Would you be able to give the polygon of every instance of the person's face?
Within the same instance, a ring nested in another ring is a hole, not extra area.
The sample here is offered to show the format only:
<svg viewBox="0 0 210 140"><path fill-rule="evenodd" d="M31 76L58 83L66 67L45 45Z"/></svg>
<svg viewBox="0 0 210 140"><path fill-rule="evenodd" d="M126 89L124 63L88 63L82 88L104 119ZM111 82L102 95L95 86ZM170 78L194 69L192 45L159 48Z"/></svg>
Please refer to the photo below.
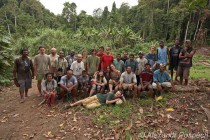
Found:
<svg viewBox="0 0 210 140"><path fill-rule="evenodd" d="M150 51L153 53L155 50L155 48L153 47L151 47Z"/></svg>
<svg viewBox="0 0 210 140"><path fill-rule="evenodd" d="M83 52L82 53L83 56L87 56L87 52L85 51Z"/></svg>
<svg viewBox="0 0 210 140"><path fill-rule="evenodd" d="M115 94L115 97L118 98L122 96L122 93L119 91L118 90Z"/></svg>
<svg viewBox="0 0 210 140"><path fill-rule="evenodd" d="M106 53L109 54L110 53L110 49L106 49Z"/></svg>
<svg viewBox="0 0 210 140"><path fill-rule="evenodd" d="M110 67L107 67L106 70L108 73L110 71Z"/></svg>
<svg viewBox="0 0 210 140"><path fill-rule="evenodd" d="M83 71L82 74L84 76L88 73L85 71Z"/></svg>
<svg viewBox="0 0 210 140"><path fill-rule="evenodd" d="M150 71L150 65L146 65L145 67L146 71Z"/></svg>
<svg viewBox="0 0 210 140"><path fill-rule="evenodd" d="M50 74L47 75L47 80L50 81L52 80L52 75Z"/></svg>
<svg viewBox="0 0 210 140"><path fill-rule="evenodd" d="M45 48L40 48L39 50L40 54L45 54Z"/></svg>
<svg viewBox="0 0 210 140"><path fill-rule="evenodd" d="M72 71L67 71L67 78L70 79L72 77L73 73Z"/></svg>
<svg viewBox="0 0 210 140"><path fill-rule="evenodd" d="M77 62L81 62L82 61L82 57L81 56L77 56Z"/></svg>
<svg viewBox="0 0 210 140"><path fill-rule="evenodd" d="M180 40L175 40L175 45L178 46L180 42L178 41Z"/></svg>
<svg viewBox="0 0 210 140"><path fill-rule="evenodd" d="M131 67L127 67L126 71L127 69L127 73L131 73Z"/></svg>
<svg viewBox="0 0 210 140"><path fill-rule="evenodd" d="M143 54L139 54L139 57L142 58L143 56Z"/></svg>
<svg viewBox="0 0 210 140"><path fill-rule="evenodd" d="M188 47L186 48L190 47L190 43L189 42L185 42L185 47Z"/></svg>
<svg viewBox="0 0 210 140"><path fill-rule="evenodd" d="M127 58L127 54L126 51L123 55L123 57Z"/></svg>
<svg viewBox="0 0 210 140"><path fill-rule="evenodd" d="M64 52L62 50L59 54L59 55L62 59L64 56Z"/></svg>
<svg viewBox="0 0 210 140"><path fill-rule="evenodd" d="M109 66L111 67L111 70L115 70L116 69L114 65Z"/></svg>
<svg viewBox="0 0 210 140"><path fill-rule="evenodd" d="M23 51L22 54L23 57L27 57L29 53L27 52L29 51Z"/></svg>
<svg viewBox="0 0 210 140"><path fill-rule="evenodd" d="M161 42L159 43L160 47L163 47L164 46L163 42Z"/></svg>
<svg viewBox="0 0 210 140"><path fill-rule="evenodd" d="M52 55L55 55L56 54L56 50L52 49L51 52Z"/></svg>
<svg viewBox="0 0 210 140"><path fill-rule="evenodd" d="M119 55L117 55L117 60L120 60L121 58L121 56Z"/></svg>
<svg viewBox="0 0 210 140"><path fill-rule="evenodd" d="M160 71L163 72L165 68L165 66L164 65L160 65Z"/></svg>
<svg viewBox="0 0 210 140"><path fill-rule="evenodd" d="M92 52L92 55L96 55L96 51L94 49Z"/></svg>
<svg viewBox="0 0 210 140"><path fill-rule="evenodd" d="M73 56L75 55L75 52L71 51L70 55Z"/></svg>
<svg viewBox="0 0 210 140"><path fill-rule="evenodd" d="M99 53L103 53L103 49L101 48L99 48L98 51Z"/></svg>
<svg viewBox="0 0 210 140"><path fill-rule="evenodd" d="M101 70L99 73L100 78L101 77L103 76L103 72Z"/></svg>
<svg viewBox="0 0 210 140"><path fill-rule="evenodd" d="M130 56L130 60L133 61L134 60L134 56Z"/></svg>

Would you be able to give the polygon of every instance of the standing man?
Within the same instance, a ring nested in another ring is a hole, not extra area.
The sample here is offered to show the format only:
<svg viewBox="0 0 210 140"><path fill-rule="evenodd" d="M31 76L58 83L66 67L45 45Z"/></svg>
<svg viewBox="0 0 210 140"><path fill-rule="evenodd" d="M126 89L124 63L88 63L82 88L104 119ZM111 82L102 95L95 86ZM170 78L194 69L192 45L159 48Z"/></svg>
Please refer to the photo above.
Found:
<svg viewBox="0 0 210 140"><path fill-rule="evenodd" d="M179 60L179 56L181 49L180 43L179 39L176 39L175 42L174 46L172 46L169 52L169 63L170 61L169 65L169 69L171 72L171 77L173 81L173 70L176 70L177 72ZM175 80L176 82L177 80L177 75L176 73Z"/></svg>
<svg viewBox="0 0 210 140"><path fill-rule="evenodd" d="M74 50L72 50L71 52L70 50L68 57L67 55L66 59L68 63L67 71L68 70L70 70L71 65L75 60L76 62L76 58Z"/></svg>
<svg viewBox="0 0 210 140"><path fill-rule="evenodd" d="M52 74L53 73L54 74L53 77L57 76L56 75L56 65L55 60L59 57L56 52L56 48L51 48L51 54L49 55L50 59L50 65L51 63L50 69Z"/></svg>
<svg viewBox="0 0 210 140"><path fill-rule="evenodd" d="M130 59L128 58L128 54L125 50L125 52L123 52L123 57L121 59L124 63L125 65L126 60Z"/></svg>
<svg viewBox="0 0 210 140"><path fill-rule="evenodd" d="M192 58L196 51L195 51L191 45L191 41L190 40L186 40L185 43L185 48L182 49L179 55L179 59L180 59L178 67L178 76L180 76L180 83L182 86L183 80L184 78L185 80L185 85L188 85L188 80L190 72L190 68L192 67Z"/></svg>
<svg viewBox="0 0 210 140"><path fill-rule="evenodd" d="M87 64L87 73L90 77L91 79L94 74L98 69L100 63L100 59L97 55L96 57L96 49L92 49L91 51L92 55L88 57L86 62Z"/></svg>
<svg viewBox="0 0 210 140"><path fill-rule="evenodd" d="M122 74L124 71L124 66L125 68L124 63L121 59L121 55L119 54L117 54L117 58L115 59L113 63L117 70L119 70Z"/></svg>
<svg viewBox="0 0 210 140"><path fill-rule="evenodd" d="M73 70L73 74L77 79L78 81L78 78L82 75L82 71L85 70L84 63L82 61L82 55L80 54L77 55L77 60L73 62L70 69Z"/></svg>
<svg viewBox="0 0 210 140"><path fill-rule="evenodd" d="M100 63L98 69L100 72L101 68L101 61L102 57L104 54L104 47L102 45L100 48L99 46L98 53L96 54L100 59Z"/></svg>
<svg viewBox="0 0 210 140"><path fill-rule="evenodd" d="M164 64L166 67L167 63L167 57L169 57L169 52L167 46L164 46L164 41L161 40L159 43L160 46L157 50L157 59L158 57L157 65L157 69L159 69L159 65L162 64Z"/></svg>
<svg viewBox="0 0 210 140"><path fill-rule="evenodd" d="M45 53L45 48L44 46L40 46L39 49L39 54L35 56L34 61L34 66L35 74L37 81L37 85L39 92L39 96L41 96L42 95L41 90L41 83L44 78L45 78L45 74L47 74L48 73L50 69L49 69L51 65L50 64L50 57L46 54Z"/></svg>
<svg viewBox="0 0 210 140"><path fill-rule="evenodd" d="M108 46L106 49L106 54L103 55L101 59L101 64L102 62L101 67L103 71L106 71L107 66L109 66L113 63L114 59L115 58L111 55L110 50L111 50Z"/></svg>
<svg viewBox="0 0 210 140"><path fill-rule="evenodd" d="M24 93L26 98L27 96L28 98L28 89L32 87L32 80L34 77L34 69L33 65L32 60L28 58L28 51L27 49L23 49L21 52L21 57L15 59L13 73L14 81L19 87L20 96L21 100L20 102L23 103L24 101Z"/></svg>
<svg viewBox="0 0 210 140"><path fill-rule="evenodd" d="M57 83L59 83L61 78L61 77L65 75L67 70L68 64L67 60L64 58L64 52L62 51L60 51L59 56L55 61L56 67L56 71Z"/></svg>
<svg viewBox="0 0 210 140"><path fill-rule="evenodd" d="M150 64L152 71L155 71L156 70L157 58L157 54L155 52L155 46L151 46L150 49L150 53L148 53L145 57L148 61L149 65Z"/></svg>
<svg viewBox="0 0 210 140"><path fill-rule="evenodd" d="M130 54L129 58L130 59L126 60L125 65L125 71L127 67L131 67L132 72L136 74L138 69L138 63L134 58L134 54Z"/></svg>

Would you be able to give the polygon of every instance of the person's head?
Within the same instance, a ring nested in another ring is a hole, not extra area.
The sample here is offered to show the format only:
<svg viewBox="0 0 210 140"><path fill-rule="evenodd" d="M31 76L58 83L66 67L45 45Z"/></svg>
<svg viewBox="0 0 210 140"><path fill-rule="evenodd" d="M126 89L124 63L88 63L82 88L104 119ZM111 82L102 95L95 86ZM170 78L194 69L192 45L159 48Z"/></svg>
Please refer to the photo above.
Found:
<svg viewBox="0 0 210 140"><path fill-rule="evenodd" d="M53 73L47 73L45 76L47 80L47 81L51 81L53 78Z"/></svg>
<svg viewBox="0 0 210 140"><path fill-rule="evenodd" d="M79 62L79 64L82 60L82 56L83 55L79 54L77 56L77 62Z"/></svg>
<svg viewBox="0 0 210 140"><path fill-rule="evenodd" d="M83 70L82 73L83 76L87 75L87 71L85 70Z"/></svg>
<svg viewBox="0 0 210 140"><path fill-rule="evenodd" d="M134 61L134 54L130 54L129 57L130 61Z"/></svg>
<svg viewBox="0 0 210 140"><path fill-rule="evenodd" d="M116 69L115 65L111 64L110 67L112 71L116 70Z"/></svg>
<svg viewBox="0 0 210 140"><path fill-rule="evenodd" d="M159 43L160 48L161 47L164 47L164 41L162 39Z"/></svg>
<svg viewBox="0 0 210 140"><path fill-rule="evenodd" d="M110 72L111 70L110 66L107 66L106 68L106 72Z"/></svg>
<svg viewBox="0 0 210 140"><path fill-rule="evenodd" d="M98 50L99 53L103 53L104 51L104 47L102 46L100 46Z"/></svg>
<svg viewBox="0 0 210 140"><path fill-rule="evenodd" d="M51 48L51 54L54 55L56 54L56 48Z"/></svg>
<svg viewBox="0 0 210 140"><path fill-rule="evenodd" d="M116 56L118 61L121 60L121 55L120 54L116 54L118 55Z"/></svg>
<svg viewBox="0 0 210 140"><path fill-rule="evenodd" d="M75 53L74 50L70 51L70 55L72 58L75 54Z"/></svg>
<svg viewBox="0 0 210 140"><path fill-rule="evenodd" d="M181 43L180 42L179 38L176 38L175 41L175 46L177 46Z"/></svg>
<svg viewBox="0 0 210 140"><path fill-rule="evenodd" d="M151 66L150 63L146 63L145 65L145 69L146 71L150 71Z"/></svg>
<svg viewBox="0 0 210 140"><path fill-rule="evenodd" d="M160 70L162 73L165 69L165 65L164 64L160 64Z"/></svg>
<svg viewBox="0 0 210 140"><path fill-rule="evenodd" d="M139 58L143 58L144 54L143 51L139 51L138 56L139 54Z"/></svg>
<svg viewBox="0 0 210 140"><path fill-rule="evenodd" d="M119 91L118 90L115 94L115 98L119 98L122 97L122 93Z"/></svg>
<svg viewBox="0 0 210 140"><path fill-rule="evenodd" d="M69 79L71 78L73 74L73 70L69 69L71 70L68 70L66 75L68 80Z"/></svg>
<svg viewBox="0 0 210 140"><path fill-rule="evenodd" d="M59 57L62 58L64 57L64 52L62 51L59 52Z"/></svg>
<svg viewBox="0 0 210 140"><path fill-rule="evenodd" d="M152 53L152 55L155 51L155 46L151 45L153 46L150 46L150 53Z"/></svg>
<svg viewBox="0 0 210 140"><path fill-rule="evenodd" d="M82 52L82 57L85 58L87 57L87 52L88 51L84 50Z"/></svg>
<svg viewBox="0 0 210 140"><path fill-rule="evenodd" d="M109 47L106 48L106 53L109 54L110 54L110 52L111 48Z"/></svg>
<svg viewBox="0 0 210 140"><path fill-rule="evenodd" d="M97 51L96 53L96 49L91 49L91 51L92 55L96 55Z"/></svg>
<svg viewBox="0 0 210 140"><path fill-rule="evenodd" d="M103 77L104 75L103 71L100 71L99 74L100 77Z"/></svg>
<svg viewBox="0 0 210 140"><path fill-rule="evenodd" d="M189 48L191 45L191 41L190 40L186 40L185 43L185 47Z"/></svg>
<svg viewBox="0 0 210 140"><path fill-rule="evenodd" d="M21 52L22 57L27 57L29 53L28 49L22 49Z"/></svg>
<svg viewBox="0 0 210 140"><path fill-rule="evenodd" d="M127 73L131 73L132 70L130 66L129 65L126 69Z"/></svg>
<svg viewBox="0 0 210 140"><path fill-rule="evenodd" d="M128 57L128 54L125 50L123 53L123 57L126 58Z"/></svg>
<svg viewBox="0 0 210 140"><path fill-rule="evenodd" d="M39 45L39 53L43 55L44 53L45 55L45 47L41 45L40 47Z"/></svg>

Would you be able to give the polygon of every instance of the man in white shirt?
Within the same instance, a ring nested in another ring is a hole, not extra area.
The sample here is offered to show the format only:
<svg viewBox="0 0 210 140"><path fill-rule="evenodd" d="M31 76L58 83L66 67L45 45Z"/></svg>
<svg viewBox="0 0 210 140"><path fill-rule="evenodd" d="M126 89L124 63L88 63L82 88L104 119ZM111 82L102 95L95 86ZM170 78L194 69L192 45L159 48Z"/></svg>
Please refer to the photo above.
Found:
<svg viewBox="0 0 210 140"><path fill-rule="evenodd" d="M80 54L77 55L77 60L73 62L70 68L72 71L73 69L73 74L78 80L79 76L83 75L82 74L82 71L85 70L84 63L82 61L82 55Z"/></svg>

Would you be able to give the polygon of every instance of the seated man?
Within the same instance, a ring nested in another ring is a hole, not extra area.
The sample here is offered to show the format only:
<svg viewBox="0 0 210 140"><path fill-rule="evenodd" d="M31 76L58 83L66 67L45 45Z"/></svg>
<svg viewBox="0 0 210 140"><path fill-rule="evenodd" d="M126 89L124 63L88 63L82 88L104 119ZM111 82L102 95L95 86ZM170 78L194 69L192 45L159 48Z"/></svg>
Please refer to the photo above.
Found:
<svg viewBox="0 0 210 140"><path fill-rule="evenodd" d="M151 65L148 63L145 64L145 69L141 72L140 77L140 83L138 87L138 93L140 96L140 91L150 90L149 91L149 93L148 91L150 97L154 96L153 95L153 89L151 84L153 79L153 72L151 70Z"/></svg>
<svg viewBox="0 0 210 140"><path fill-rule="evenodd" d="M154 72L153 78L153 82L152 85L153 89L157 90L158 97L161 93L162 95L163 90L169 90L167 89L172 88L172 92L174 90L174 86L171 80L171 78L167 72L166 70L165 72L165 66L164 64L160 64L160 68Z"/></svg>
<svg viewBox="0 0 210 140"><path fill-rule="evenodd" d="M76 95L78 83L76 78L77 77L73 76L73 72L72 70L68 70L67 73L67 75L62 76L60 82L60 94L64 102L64 95L70 93L73 95L73 99L75 102L76 98Z"/></svg>
<svg viewBox="0 0 210 140"><path fill-rule="evenodd" d="M67 106L65 106L65 109L69 109L67 108L75 106L79 105L82 105L89 109L101 106L102 105L108 104L112 104L116 103L117 104L121 104L122 102L126 102L126 101L123 95L120 91L118 91L114 94L113 92L106 93L108 94L103 94L99 93L95 95L84 99L76 102ZM122 100L120 99L121 97L122 99Z"/></svg>
<svg viewBox="0 0 210 140"><path fill-rule="evenodd" d="M57 84L56 80L53 79L53 75L55 74L52 73L47 73L46 76L46 80L43 81L41 85L42 85L42 92L45 98L44 102L43 103L46 101L47 101L49 107L50 105L51 107L51 104L55 103L56 95L56 90Z"/></svg>
<svg viewBox="0 0 210 140"><path fill-rule="evenodd" d="M126 71L122 73L121 77L120 78L120 83L116 88L116 90L123 90L121 89L126 90L133 91L133 100L136 96L137 92L137 81L136 76L134 72L131 72L131 68L129 65L126 69Z"/></svg>
<svg viewBox="0 0 210 140"><path fill-rule="evenodd" d="M87 74L86 70L84 70L83 69L82 74L79 78L78 83L79 81L79 85L78 89L79 89L81 93L86 93L84 94L88 93L90 85L89 82L89 76Z"/></svg>

